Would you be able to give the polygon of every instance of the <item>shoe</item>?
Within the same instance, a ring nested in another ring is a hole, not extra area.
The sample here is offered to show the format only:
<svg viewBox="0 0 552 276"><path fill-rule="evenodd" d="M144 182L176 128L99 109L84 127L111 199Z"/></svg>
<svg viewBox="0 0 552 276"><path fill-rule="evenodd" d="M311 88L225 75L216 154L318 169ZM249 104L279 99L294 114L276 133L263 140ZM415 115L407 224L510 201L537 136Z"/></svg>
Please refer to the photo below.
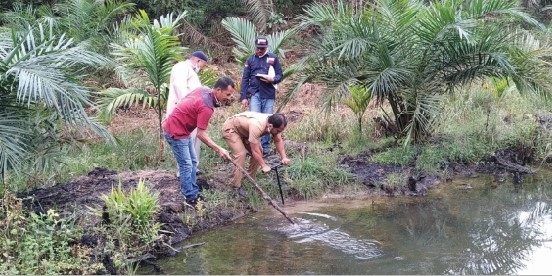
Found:
<svg viewBox="0 0 552 276"><path fill-rule="evenodd" d="M197 204L201 201L201 202L205 202L205 198L201 195L198 195L198 197L193 199L187 200L186 201L187 204L192 206L192 207L196 208Z"/></svg>
<svg viewBox="0 0 552 276"><path fill-rule="evenodd" d="M263 157L266 157L272 155L272 153L270 149L264 149L263 152Z"/></svg>
<svg viewBox="0 0 552 276"><path fill-rule="evenodd" d="M247 197L247 192L244 188L240 186L239 188L234 188L234 189L238 196L243 197Z"/></svg>
<svg viewBox="0 0 552 276"><path fill-rule="evenodd" d="M195 208L198 202L198 199L196 198L194 199L186 200L186 203L191 206Z"/></svg>
<svg viewBox="0 0 552 276"><path fill-rule="evenodd" d="M196 170L196 176L204 175L205 173L205 171L201 170L197 169L199 170Z"/></svg>

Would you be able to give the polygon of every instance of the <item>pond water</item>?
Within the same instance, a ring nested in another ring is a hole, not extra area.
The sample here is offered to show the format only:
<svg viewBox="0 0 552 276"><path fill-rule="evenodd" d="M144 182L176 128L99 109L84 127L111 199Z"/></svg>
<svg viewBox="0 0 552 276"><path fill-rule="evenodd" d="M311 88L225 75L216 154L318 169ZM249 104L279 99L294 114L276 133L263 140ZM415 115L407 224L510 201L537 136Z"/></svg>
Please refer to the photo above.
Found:
<svg viewBox="0 0 552 276"><path fill-rule="evenodd" d="M186 250L175 257L160 260L159 264L166 274L533 274L552 274L552 192L551 173L540 171L537 175L526 177L523 184L515 187L510 180L498 185L488 176L466 179L456 179L433 190L426 197L397 197L358 201L340 199L296 203L284 208L299 224L294 227L278 213L270 209L251 215L232 224L204 233L196 233L186 244L207 242L202 246ZM140 273L156 273L145 266Z"/></svg>

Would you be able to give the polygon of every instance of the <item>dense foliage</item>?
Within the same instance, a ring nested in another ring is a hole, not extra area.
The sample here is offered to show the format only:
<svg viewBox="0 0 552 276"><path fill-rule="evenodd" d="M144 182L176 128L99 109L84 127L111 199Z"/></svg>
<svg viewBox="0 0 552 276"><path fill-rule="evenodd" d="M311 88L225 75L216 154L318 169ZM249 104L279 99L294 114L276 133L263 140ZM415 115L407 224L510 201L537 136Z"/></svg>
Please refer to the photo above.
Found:
<svg viewBox="0 0 552 276"><path fill-rule="evenodd" d="M307 64L303 71L303 81L310 80L323 81L329 85L329 105L348 93L347 85L359 85L368 88L380 104L388 101L393 115L387 117L388 122L395 125L401 136L407 137L406 141L420 141L432 134L441 104L441 96L473 82L483 80L487 77L509 78L521 92L534 92L546 96L552 87L549 76L550 65L546 60L552 53L548 40L539 41L525 26L541 27L539 23L519 8L516 1L494 0L478 0L464 1L450 0L434 1L428 4L424 1L396 0L379 0L367 9L359 10L343 2L339 2L334 6L327 4L314 4L308 8L300 27L317 27L319 34L312 44L314 52L306 58Z"/></svg>

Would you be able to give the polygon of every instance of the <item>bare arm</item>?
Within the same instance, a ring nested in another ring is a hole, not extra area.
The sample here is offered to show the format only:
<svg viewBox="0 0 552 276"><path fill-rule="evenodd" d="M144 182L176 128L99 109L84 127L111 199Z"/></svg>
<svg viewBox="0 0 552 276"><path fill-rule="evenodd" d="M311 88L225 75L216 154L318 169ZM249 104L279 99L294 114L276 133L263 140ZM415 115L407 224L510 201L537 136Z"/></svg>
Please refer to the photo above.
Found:
<svg viewBox="0 0 552 276"><path fill-rule="evenodd" d="M205 144L212 149L224 160L231 160L231 158L227 150L226 150L215 143L214 143L208 135L207 131L203 129L198 128L197 137L198 138Z"/></svg>
<svg viewBox="0 0 552 276"><path fill-rule="evenodd" d="M285 151L284 142L282 136L281 138L281 133L280 133L276 135L273 135L273 138L276 149L280 155L282 159L282 163L286 165L290 163L291 162L290 159L287 158Z"/></svg>
<svg viewBox="0 0 552 276"><path fill-rule="evenodd" d="M263 173L267 173L270 172L271 168L266 164L262 156L262 153L261 144L255 143L250 143L252 158L256 160L261 166Z"/></svg>

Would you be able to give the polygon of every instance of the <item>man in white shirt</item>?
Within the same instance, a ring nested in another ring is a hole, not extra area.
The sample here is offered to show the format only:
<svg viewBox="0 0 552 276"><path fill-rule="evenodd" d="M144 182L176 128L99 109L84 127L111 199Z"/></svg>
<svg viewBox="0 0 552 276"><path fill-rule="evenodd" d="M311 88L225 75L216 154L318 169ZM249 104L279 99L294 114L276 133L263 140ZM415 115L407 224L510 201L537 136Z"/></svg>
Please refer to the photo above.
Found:
<svg viewBox="0 0 552 276"><path fill-rule="evenodd" d="M172 67L170 77L169 92L167 100L166 118L168 118L180 101L190 93L196 89L202 86L198 76L199 71L205 67L208 61L207 55L202 51L196 51L185 61L179 62ZM193 141L196 153L198 164L199 166L199 160L201 141L197 137L197 128L190 134Z"/></svg>

